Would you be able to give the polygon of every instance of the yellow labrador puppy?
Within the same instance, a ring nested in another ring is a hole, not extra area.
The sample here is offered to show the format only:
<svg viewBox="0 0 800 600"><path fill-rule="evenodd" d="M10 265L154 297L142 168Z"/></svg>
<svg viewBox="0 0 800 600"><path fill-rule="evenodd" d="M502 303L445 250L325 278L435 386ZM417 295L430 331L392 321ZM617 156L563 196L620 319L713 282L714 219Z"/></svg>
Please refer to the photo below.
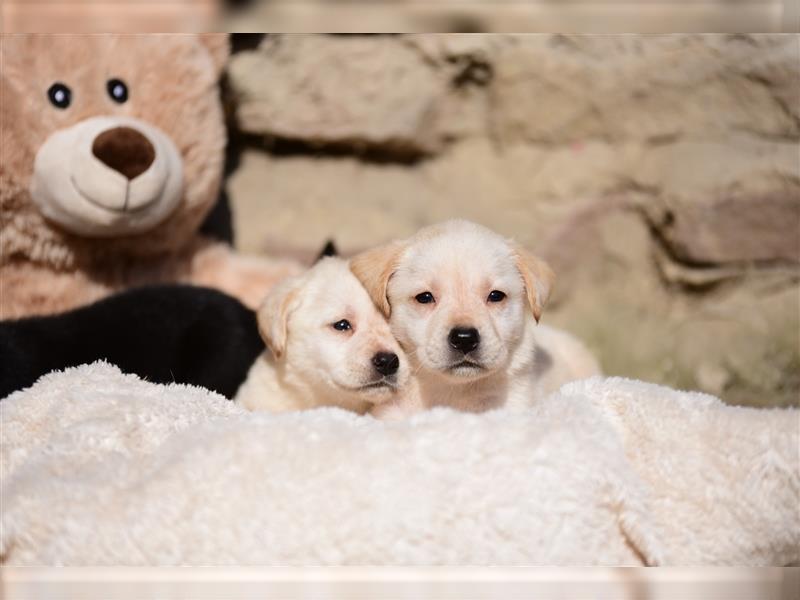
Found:
<svg viewBox="0 0 800 600"><path fill-rule="evenodd" d="M254 364L234 399L247 409L279 412L308 409L323 406L334 406L362 413L397 397L407 385L410 376L407 361L391 332L385 318L375 307L367 293L350 271L346 261L336 258L324 258L305 273L279 284L267 297L257 313L259 328L268 348Z"/></svg>
<svg viewBox="0 0 800 600"><path fill-rule="evenodd" d="M456 220L426 228L408 240L395 242L360 254L351 261L351 268L382 312L389 317L392 332L408 355L415 378L415 393L406 396L402 404L382 413L387 417L397 407L402 414L442 404L468 411L482 411L502 406L526 406L568 381L600 373L597 361L579 341L563 331L536 326L553 285L554 273L544 262L518 245L483 227L467 221Z"/></svg>

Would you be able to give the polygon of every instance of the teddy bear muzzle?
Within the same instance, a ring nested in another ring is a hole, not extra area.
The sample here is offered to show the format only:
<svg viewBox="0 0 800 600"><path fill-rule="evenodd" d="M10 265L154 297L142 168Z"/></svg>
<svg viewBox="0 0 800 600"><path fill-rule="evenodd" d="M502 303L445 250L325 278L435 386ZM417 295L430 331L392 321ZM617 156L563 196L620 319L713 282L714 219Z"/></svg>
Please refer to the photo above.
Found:
<svg viewBox="0 0 800 600"><path fill-rule="evenodd" d="M173 212L181 200L183 184L183 166L181 156L171 139L157 127L138 119L122 117L93 117L53 133L40 148L36 156L30 190L31 196L45 217L73 233L96 237L106 237L143 232L156 226Z"/></svg>

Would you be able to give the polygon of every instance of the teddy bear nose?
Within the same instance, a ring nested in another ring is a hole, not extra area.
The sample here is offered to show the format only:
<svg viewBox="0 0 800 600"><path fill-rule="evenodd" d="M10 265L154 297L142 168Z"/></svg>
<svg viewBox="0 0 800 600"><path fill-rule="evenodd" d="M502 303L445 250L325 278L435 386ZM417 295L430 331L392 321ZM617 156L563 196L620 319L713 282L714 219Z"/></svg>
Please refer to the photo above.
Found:
<svg viewBox="0 0 800 600"><path fill-rule="evenodd" d="M99 160L112 169L120 173L130 180L145 172L155 160L155 149L149 140L141 133L131 127L117 127L101 132L94 140L92 147L92 152Z"/></svg>

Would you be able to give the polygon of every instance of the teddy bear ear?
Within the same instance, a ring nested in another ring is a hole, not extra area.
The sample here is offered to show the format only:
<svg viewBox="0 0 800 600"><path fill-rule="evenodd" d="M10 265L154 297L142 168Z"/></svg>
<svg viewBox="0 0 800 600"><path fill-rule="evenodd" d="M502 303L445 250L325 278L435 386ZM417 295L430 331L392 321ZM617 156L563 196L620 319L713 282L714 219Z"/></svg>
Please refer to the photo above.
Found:
<svg viewBox="0 0 800 600"><path fill-rule="evenodd" d="M220 75L227 62L230 52L230 48L229 35L220 33L202 33L198 34L199 40L209 53L211 57L217 74Z"/></svg>

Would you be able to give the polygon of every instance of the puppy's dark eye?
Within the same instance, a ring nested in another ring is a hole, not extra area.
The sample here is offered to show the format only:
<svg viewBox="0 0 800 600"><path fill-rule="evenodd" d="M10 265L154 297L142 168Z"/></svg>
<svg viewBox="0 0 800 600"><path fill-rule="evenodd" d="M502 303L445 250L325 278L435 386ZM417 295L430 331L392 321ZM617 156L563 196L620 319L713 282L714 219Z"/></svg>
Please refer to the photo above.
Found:
<svg viewBox="0 0 800 600"><path fill-rule="evenodd" d="M128 97L128 89L125 83L119 79L111 79L106 84L108 93L112 100L121 104L127 101Z"/></svg>
<svg viewBox="0 0 800 600"><path fill-rule="evenodd" d="M425 291L415 296L415 300L419 303L424 304L435 302L434 296L429 292Z"/></svg>
<svg viewBox="0 0 800 600"><path fill-rule="evenodd" d="M492 290L489 294L487 298L488 302L494 302L492 303L500 302L506 298L506 294L504 292L497 290Z"/></svg>
<svg viewBox="0 0 800 600"><path fill-rule="evenodd" d="M56 82L50 86L47 92L48 97L51 103L58 108L65 109L70 105L71 99L71 89L62 83Z"/></svg>
<svg viewBox="0 0 800 600"><path fill-rule="evenodd" d="M346 331L351 329L352 327L348 320L343 319L332 324L332 326L335 330L342 331Z"/></svg>

